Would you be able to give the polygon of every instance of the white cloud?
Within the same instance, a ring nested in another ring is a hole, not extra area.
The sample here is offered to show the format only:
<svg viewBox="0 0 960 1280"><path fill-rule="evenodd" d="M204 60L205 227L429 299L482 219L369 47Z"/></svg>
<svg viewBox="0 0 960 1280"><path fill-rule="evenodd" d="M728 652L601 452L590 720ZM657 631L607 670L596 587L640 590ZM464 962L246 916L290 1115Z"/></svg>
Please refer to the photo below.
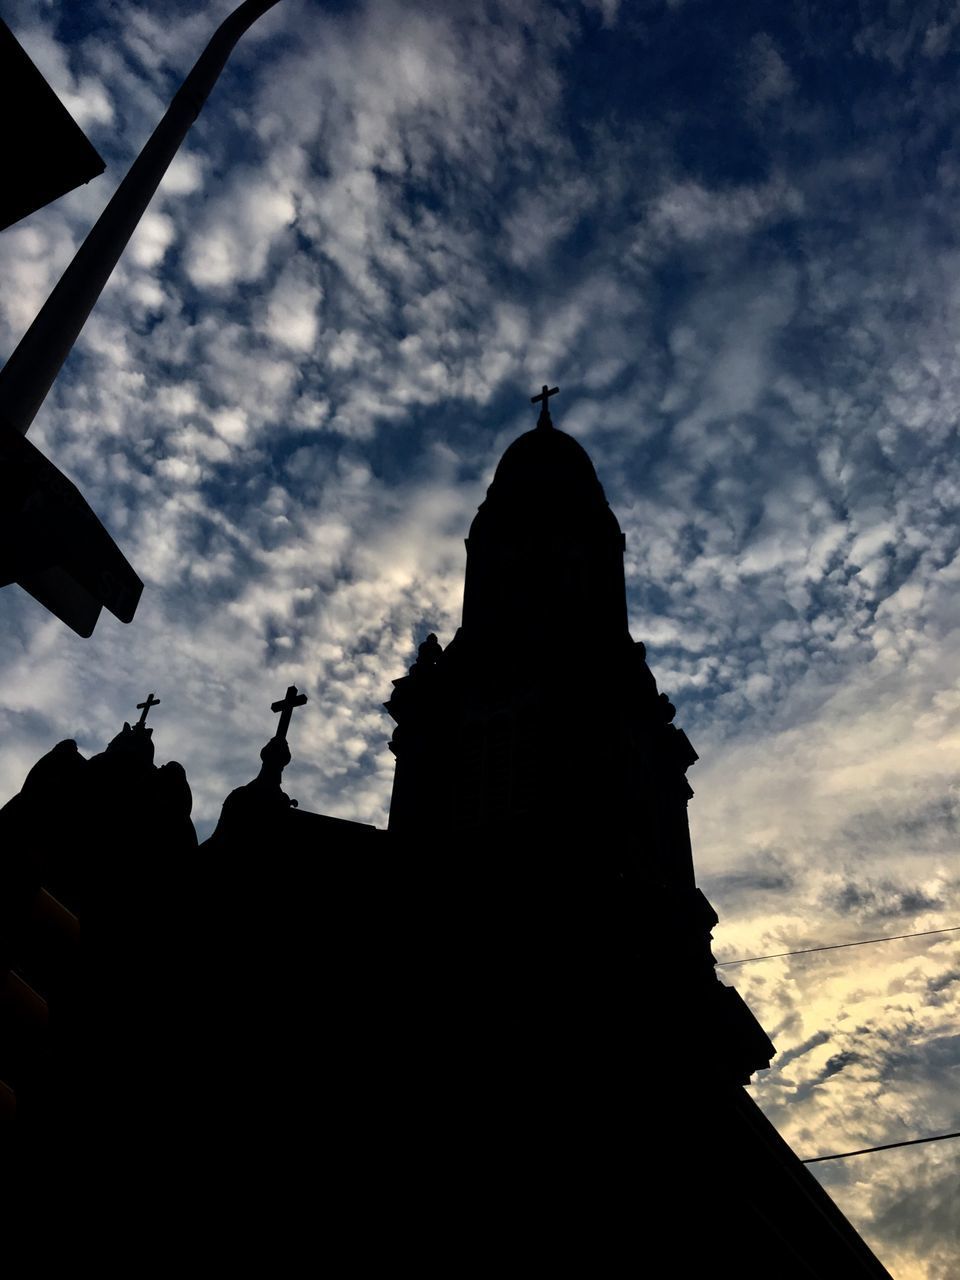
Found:
<svg viewBox="0 0 960 1280"><path fill-rule="evenodd" d="M247 440L249 432L249 425L245 413L239 408L233 408L216 411L210 415L211 424L219 436L230 445L243 445Z"/></svg>
<svg viewBox="0 0 960 1280"><path fill-rule="evenodd" d="M306 265L301 258L301 265L296 264L281 275L271 293L266 307L265 332L269 338L290 350L308 352L315 347L318 330L318 309L323 297L323 289L309 278L298 278L297 271L305 269Z"/></svg>
<svg viewBox="0 0 960 1280"><path fill-rule="evenodd" d="M2 326L4 345L9 353L27 329L70 260L76 246L75 234L59 209L47 208L32 216L30 220L7 229L0 238L0 266L5 284L2 312Z"/></svg>
<svg viewBox="0 0 960 1280"><path fill-rule="evenodd" d="M128 251L134 262L141 267L151 269L160 265L175 236L175 227L171 218L163 214L148 210L142 218L131 239Z"/></svg>
<svg viewBox="0 0 960 1280"><path fill-rule="evenodd" d="M159 193L164 196L173 197L191 195L200 190L204 180L204 166L201 157L195 152L182 148L173 159L160 184Z"/></svg>
<svg viewBox="0 0 960 1280"><path fill-rule="evenodd" d="M17 30L15 34L33 62L80 128L87 132L93 124L110 125L114 120L114 105L104 86L91 76L75 76L69 66L64 49L48 32L38 26Z"/></svg>
<svg viewBox="0 0 960 1280"><path fill-rule="evenodd" d="M759 186L746 186L730 191L713 191L694 181L682 181L669 186L652 201L648 219L649 229L657 240L677 239L682 241L701 242L710 237L734 235L741 236L774 219L797 214L802 206L802 194L782 178L777 177ZM637 241L637 250L642 251L644 236Z"/></svg>
<svg viewBox="0 0 960 1280"><path fill-rule="evenodd" d="M296 219L296 207L291 191L278 188L250 173L237 175L232 181L229 192L211 201L200 227L191 235L186 256L186 270L191 283L203 287L224 287L258 279L264 272L271 249L282 234Z"/></svg>

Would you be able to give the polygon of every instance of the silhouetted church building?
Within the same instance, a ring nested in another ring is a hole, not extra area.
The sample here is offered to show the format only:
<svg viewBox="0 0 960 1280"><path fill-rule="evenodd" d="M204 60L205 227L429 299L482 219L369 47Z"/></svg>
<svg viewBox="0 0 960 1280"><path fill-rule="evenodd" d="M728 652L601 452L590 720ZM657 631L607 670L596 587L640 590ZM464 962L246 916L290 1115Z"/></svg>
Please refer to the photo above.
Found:
<svg viewBox="0 0 960 1280"><path fill-rule="evenodd" d="M296 810L280 788L294 688L283 702L284 728L264 749L260 776L228 797L216 832L198 851L169 825L180 896L160 890L164 920L144 909L145 928L128 930L144 1011L133 1023L150 1048L133 1039L123 1089L141 1124L134 1146L176 1144L190 1199L214 1176L220 1192L263 1224L307 1212L321 1258L349 1246L357 1268L387 1262L451 1276L479 1267L508 1273L557 1267L605 1276L624 1266L658 1276L882 1277L888 1274L742 1088L775 1050L739 995L717 979L709 939L718 917L696 885L687 822L688 770L698 757L628 630L621 530L584 448L551 424L545 387L539 423L508 447L469 532L462 625L445 649L430 635L389 699L396 769L388 832ZM28 787L10 805L26 813ZM180 1087L160 1090L159 1074Z"/></svg>

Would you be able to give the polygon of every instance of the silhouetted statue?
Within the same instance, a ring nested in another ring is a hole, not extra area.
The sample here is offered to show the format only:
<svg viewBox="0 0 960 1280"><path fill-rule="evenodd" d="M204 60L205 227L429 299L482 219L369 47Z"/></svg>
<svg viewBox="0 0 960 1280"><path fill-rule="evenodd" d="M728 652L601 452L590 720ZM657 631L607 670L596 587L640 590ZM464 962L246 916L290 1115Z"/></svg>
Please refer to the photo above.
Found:
<svg viewBox="0 0 960 1280"><path fill-rule="evenodd" d="M144 725L145 712L136 725L125 724L104 751L86 760L72 738L59 743L31 768L20 791L0 811L0 878L21 881L27 894L42 886L76 915L80 914L85 883L102 876L104 868L97 865L99 857L106 854L132 859L126 875L138 876L141 866L151 865L151 876L157 872L157 862L196 848L196 835L191 820L192 798L183 767L173 761L159 769L154 764L152 729ZM164 893L162 877L152 884L153 892Z"/></svg>
<svg viewBox="0 0 960 1280"><path fill-rule="evenodd" d="M146 710L134 726L126 722L104 751L88 760L85 781L87 814L93 830L99 830L103 846L124 857L136 850L142 859L150 853L157 859L154 870L160 877L154 886L155 892L166 893L170 888L160 873L160 864L197 847L196 834L191 820L192 798L185 772L178 762L170 762L159 769L154 763L153 728L145 725Z"/></svg>
<svg viewBox="0 0 960 1280"><path fill-rule="evenodd" d="M439 643L437 637L434 633L430 633L424 641L419 645L417 659L409 669L410 676L421 674L436 666L443 653L442 647Z"/></svg>

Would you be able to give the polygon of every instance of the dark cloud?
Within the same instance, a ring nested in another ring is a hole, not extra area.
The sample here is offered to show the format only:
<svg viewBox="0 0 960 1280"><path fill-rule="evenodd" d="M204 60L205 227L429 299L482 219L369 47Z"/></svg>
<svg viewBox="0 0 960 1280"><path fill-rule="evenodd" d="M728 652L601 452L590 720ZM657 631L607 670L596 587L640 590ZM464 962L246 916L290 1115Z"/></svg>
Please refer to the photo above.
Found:
<svg viewBox="0 0 960 1280"><path fill-rule="evenodd" d="M949 987L960 980L960 969L954 969L930 979L927 984L927 989L935 999L931 1002L939 1002L942 993L946 992Z"/></svg>
<svg viewBox="0 0 960 1280"><path fill-rule="evenodd" d="M835 889L830 889L822 895L823 906L839 915L850 916L870 922L901 917L914 917L928 911L937 910L944 906L943 898L931 896L918 887L909 888L888 880L862 883L847 882Z"/></svg>
<svg viewBox="0 0 960 1280"><path fill-rule="evenodd" d="M776 1059L776 1069L780 1072L793 1061L807 1053L812 1049L829 1042L830 1038L830 1033L826 1031L820 1031L786 1052L779 1054Z"/></svg>
<svg viewBox="0 0 960 1280"><path fill-rule="evenodd" d="M960 1034L921 1039L905 1048L901 1047L905 1036L899 1035L896 1039L896 1047L891 1047L887 1052L882 1073L884 1078L896 1078L900 1084L912 1078L922 1079L926 1082L940 1082L947 1085L951 1080L955 1080L960 1063Z"/></svg>
<svg viewBox="0 0 960 1280"><path fill-rule="evenodd" d="M955 850L960 832L960 795L928 796L899 812L891 812L889 808L868 810L859 814L843 828L844 846L862 849L866 852L894 848L926 846L936 850Z"/></svg>
<svg viewBox="0 0 960 1280"><path fill-rule="evenodd" d="M705 893L718 903L738 903L746 899L756 900L756 895L785 893L790 890L795 880L793 872L771 855L758 857L754 865L724 874L702 876L700 882Z"/></svg>
<svg viewBox="0 0 960 1280"><path fill-rule="evenodd" d="M955 1276L960 1250L957 1243L957 1153L950 1143L945 1143L939 1152L932 1148L918 1152L892 1152L886 1168L871 1197L871 1232L877 1241L898 1246L906 1257L914 1256L922 1259L929 1280L951 1280Z"/></svg>

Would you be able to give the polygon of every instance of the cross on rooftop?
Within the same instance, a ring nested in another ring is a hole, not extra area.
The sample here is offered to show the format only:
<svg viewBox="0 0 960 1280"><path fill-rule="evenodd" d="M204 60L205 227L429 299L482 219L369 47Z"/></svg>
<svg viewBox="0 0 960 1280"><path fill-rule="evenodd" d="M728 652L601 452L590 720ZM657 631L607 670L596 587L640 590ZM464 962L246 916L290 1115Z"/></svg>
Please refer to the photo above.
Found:
<svg viewBox="0 0 960 1280"><path fill-rule="evenodd" d="M149 710L154 706L159 705L160 700L156 698L154 693L151 693L145 701L137 705L137 709L142 711L138 722L138 727L145 726L145 724Z"/></svg>
<svg viewBox="0 0 960 1280"><path fill-rule="evenodd" d="M280 712L280 719L275 737L279 739L286 740L293 709L306 703L308 699L306 695L298 694L297 686L289 686L284 698L272 704L270 709L275 713Z"/></svg>
<svg viewBox="0 0 960 1280"><path fill-rule="evenodd" d="M548 398L558 393L559 389L557 386L551 389L544 383L540 394L531 397L531 403L543 403L537 425L540 426L552 425L549 409Z"/></svg>

